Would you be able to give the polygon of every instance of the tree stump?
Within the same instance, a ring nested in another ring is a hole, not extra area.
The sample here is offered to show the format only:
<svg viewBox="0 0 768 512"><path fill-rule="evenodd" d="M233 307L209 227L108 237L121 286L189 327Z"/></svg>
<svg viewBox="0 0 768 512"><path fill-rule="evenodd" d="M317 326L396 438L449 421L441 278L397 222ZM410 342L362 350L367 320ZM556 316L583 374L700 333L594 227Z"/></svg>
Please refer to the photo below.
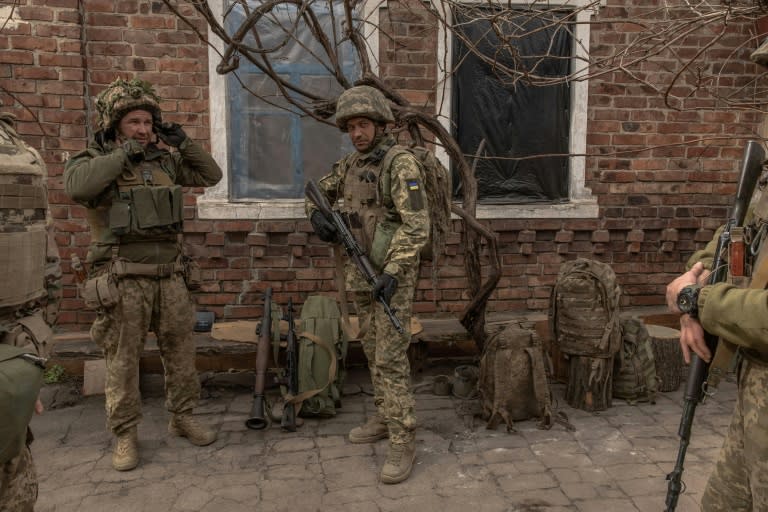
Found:
<svg viewBox="0 0 768 512"><path fill-rule="evenodd" d="M651 344L654 356L656 368L656 374L659 381L658 386L658 391L663 392L675 391L679 388L683 371L683 362L682 351L679 344L680 330L658 325L645 325L648 331L651 339Z"/></svg>
<svg viewBox="0 0 768 512"><path fill-rule="evenodd" d="M599 358L571 355L569 359L568 385L566 391L566 401L572 407L592 412L604 410L611 406L613 382L613 358Z"/></svg>

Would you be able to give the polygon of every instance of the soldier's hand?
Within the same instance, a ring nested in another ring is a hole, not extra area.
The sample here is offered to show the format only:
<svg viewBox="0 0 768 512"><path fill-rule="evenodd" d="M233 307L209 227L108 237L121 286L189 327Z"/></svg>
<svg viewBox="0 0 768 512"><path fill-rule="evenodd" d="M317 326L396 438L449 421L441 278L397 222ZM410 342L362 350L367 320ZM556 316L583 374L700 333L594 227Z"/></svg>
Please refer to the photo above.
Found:
<svg viewBox="0 0 768 512"><path fill-rule="evenodd" d="M383 272L377 279L373 287L372 294L374 300L379 301L381 298L389 307L392 296L396 293L398 285L397 279L393 276Z"/></svg>
<svg viewBox="0 0 768 512"><path fill-rule="evenodd" d="M145 156L143 147L141 143L134 139L127 139L121 146L125 153L127 158L133 163L137 163L143 160Z"/></svg>
<svg viewBox="0 0 768 512"><path fill-rule="evenodd" d="M159 138L166 144L173 147L178 147L187 139L187 135L178 123L171 123L165 122L156 126L156 131Z"/></svg>
<svg viewBox="0 0 768 512"><path fill-rule="evenodd" d="M314 231L322 241L330 243L338 243L338 231L335 225L327 219L323 213L318 210L314 210L310 218L310 220Z"/></svg>
<svg viewBox="0 0 768 512"><path fill-rule="evenodd" d="M680 317L680 344L684 360L686 364L690 363L691 352L694 352L706 362L710 362L711 357L711 353L706 344L704 337L704 331L701 325L697 320L686 314Z"/></svg>
<svg viewBox="0 0 768 512"><path fill-rule="evenodd" d="M687 272L678 277L667 286L666 291L666 299L669 310L675 313L681 313L677 305L677 298L681 290L686 286L697 284L705 271L702 263L698 262Z"/></svg>

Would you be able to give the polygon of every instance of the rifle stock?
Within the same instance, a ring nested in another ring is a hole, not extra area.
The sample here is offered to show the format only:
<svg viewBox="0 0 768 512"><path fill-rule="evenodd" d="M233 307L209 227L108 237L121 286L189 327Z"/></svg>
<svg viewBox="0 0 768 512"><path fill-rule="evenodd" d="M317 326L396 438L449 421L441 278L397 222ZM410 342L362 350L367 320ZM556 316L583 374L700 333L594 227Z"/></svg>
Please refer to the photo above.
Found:
<svg viewBox="0 0 768 512"><path fill-rule="evenodd" d="M370 261L338 212L333 210L327 199L313 179L306 183L305 191L306 197L310 199L318 208L325 218L335 226L339 234L341 242L350 258L369 284L373 286L377 280L377 275ZM388 303L381 297L377 297L379 301L393 326L401 334L405 332L401 323Z"/></svg>
<svg viewBox="0 0 768 512"><path fill-rule="evenodd" d="M265 429L268 425L269 421L265 415L265 397L264 393L267 368L270 350L271 335L272 331L271 324L271 303L272 289L267 287L264 300L264 310L259 332L257 332L259 341L257 347L256 371L252 406L249 418L245 422L247 428L257 430Z"/></svg>
<svg viewBox="0 0 768 512"><path fill-rule="evenodd" d="M719 238L715 251L711 273L707 284L713 284L724 281L727 276L727 269L723 262L723 254L728 248L732 228L742 225L756 184L761 172L765 156L762 146L750 140L745 148L736 196L729 218ZM694 353L692 357L684 397L683 411L678 431L680 442L676 463L671 473L667 475L668 487L665 512L674 512L683 486L682 478L684 460L690 440L693 421L697 405L702 402L708 393L707 377L710 365ZM711 354L715 353L718 343L718 337L705 331L704 340Z"/></svg>

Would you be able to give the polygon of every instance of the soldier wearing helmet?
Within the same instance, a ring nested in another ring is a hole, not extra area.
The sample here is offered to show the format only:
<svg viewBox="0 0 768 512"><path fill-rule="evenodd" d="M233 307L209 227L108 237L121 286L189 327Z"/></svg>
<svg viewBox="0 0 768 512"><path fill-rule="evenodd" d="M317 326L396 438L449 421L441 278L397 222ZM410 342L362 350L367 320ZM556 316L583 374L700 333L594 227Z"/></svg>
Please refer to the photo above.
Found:
<svg viewBox="0 0 768 512"><path fill-rule="evenodd" d="M183 199L182 186L205 187L215 185L222 177L221 169L201 145L189 138L179 124L162 122L159 98L150 83L137 79L118 79L97 96L96 102L99 130L86 149L72 157L65 165L65 191L73 200L86 207L92 240L86 260L90 267L87 278L79 287L86 306L97 310L97 317L91 328L91 337L103 350L107 364L106 401L108 427L116 437L112 462L115 469L123 471L135 468L139 462L137 426L141 418L141 399L138 386L139 358L148 330L156 333L165 371L167 409L172 415L168 429L171 434L185 437L195 445L208 445L216 439L216 433L191 416L201 391L195 366L196 350L191 336L194 312L189 290L196 284L193 264L182 253Z"/></svg>
<svg viewBox="0 0 768 512"><path fill-rule="evenodd" d="M344 92L337 101L336 122L341 131L348 133L356 151L342 158L318 184L332 205L343 198L342 211L350 229L363 247L379 276L372 288L349 261L344 268L345 288L352 292L360 322L369 326L361 341L367 359L373 385L375 410L365 424L350 431L349 440L353 443L368 443L389 437L389 450L380 476L383 483L397 483L409 478L415 456L415 426L414 400L410 390L410 370L407 352L410 341L410 319L422 248L427 243L430 227L430 215L424 189L424 171L413 154L396 145L394 138L387 130L387 125L395 120L383 93L369 86L356 86ZM307 213L315 232L322 241L336 243L338 238L335 227L308 200ZM406 329L404 335L397 332L377 302L381 297L392 306Z"/></svg>

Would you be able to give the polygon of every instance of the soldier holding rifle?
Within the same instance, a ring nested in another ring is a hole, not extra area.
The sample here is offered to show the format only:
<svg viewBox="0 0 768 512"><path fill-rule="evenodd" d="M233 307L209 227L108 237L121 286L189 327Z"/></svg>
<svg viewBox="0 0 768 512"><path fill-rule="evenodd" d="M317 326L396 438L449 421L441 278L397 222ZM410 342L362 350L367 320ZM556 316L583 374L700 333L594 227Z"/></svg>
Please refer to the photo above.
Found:
<svg viewBox="0 0 768 512"><path fill-rule="evenodd" d="M389 437L389 448L380 476L383 483L397 483L409 478L415 456L415 427L414 400L409 388L410 372L407 351L410 341L410 321L412 302L419 271L421 249L427 243L430 230L430 215L424 188L424 170L411 153L396 155L384 169L385 156L395 145L394 139L385 129L394 120L390 107L381 92L369 86L356 86L344 92L337 102L336 122L341 131L348 134L357 151L341 159L316 187L308 187L307 212L316 234L324 241L344 244L350 259L344 270L345 280L344 287L352 292L361 325L367 325L361 341L368 363L374 390L374 401L377 411L365 424L350 431L349 440L354 443L367 443ZM345 223L337 227L339 216L327 215L323 198L331 205L343 198L342 214ZM362 250L358 253L354 244L348 245L347 226ZM322 198L310 199L318 187Z"/></svg>
<svg viewBox="0 0 768 512"><path fill-rule="evenodd" d="M669 284L666 291L667 302L671 311L681 314L681 345L686 362L693 360L690 372L702 375L692 386L690 374L685 409L689 420L681 422L681 456L670 478L678 484L676 489L670 484L666 511L674 510L679 489L682 460L687 440L683 432L689 433L695 405L731 365L732 355L737 354L738 397L723 447L703 494L701 505L704 512L727 511L731 512L768 510L768 404L765 399L768 378L768 243L764 243L768 232L768 194L765 189L768 176L764 173L757 179L765 164L764 150L756 143L750 142L746 151L737 200L728 223L705 249L694 254L688 261L689 270ZM756 180L759 191L747 211ZM722 263L713 268L713 259Z"/></svg>

